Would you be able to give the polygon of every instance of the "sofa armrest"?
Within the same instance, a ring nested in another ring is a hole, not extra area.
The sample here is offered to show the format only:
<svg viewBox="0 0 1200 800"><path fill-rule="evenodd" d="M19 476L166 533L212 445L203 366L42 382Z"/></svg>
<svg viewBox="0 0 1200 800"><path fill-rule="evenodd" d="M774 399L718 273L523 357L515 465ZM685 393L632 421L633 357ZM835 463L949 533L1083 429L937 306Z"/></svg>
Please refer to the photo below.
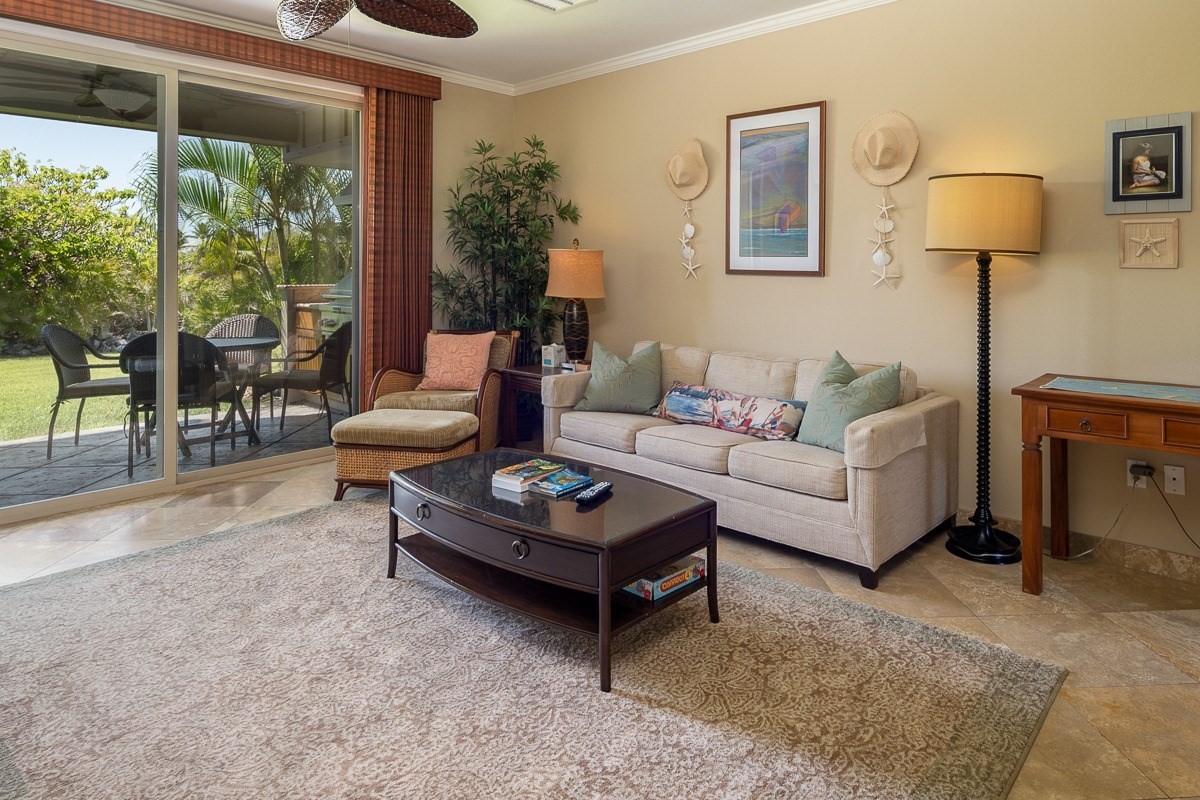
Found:
<svg viewBox="0 0 1200 800"><path fill-rule="evenodd" d="M563 413L571 410L584 396L590 380L590 372L566 373L543 377L541 384L543 411L543 451L549 453L560 433L560 419Z"/></svg>
<svg viewBox="0 0 1200 800"><path fill-rule="evenodd" d="M866 469L880 468L907 451L926 445L927 413L931 411L927 395L909 403L864 417L848 425L845 431L845 462L847 466Z"/></svg>
<svg viewBox="0 0 1200 800"><path fill-rule="evenodd" d="M584 398L590 378L590 371L546 376L541 380L541 398L544 407L552 407L556 408L573 407Z"/></svg>
<svg viewBox="0 0 1200 800"><path fill-rule="evenodd" d="M958 400L932 392L907 404L860 420L847 427L846 452L848 501L870 569L874 569L954 514L958 505Z"/></svg>

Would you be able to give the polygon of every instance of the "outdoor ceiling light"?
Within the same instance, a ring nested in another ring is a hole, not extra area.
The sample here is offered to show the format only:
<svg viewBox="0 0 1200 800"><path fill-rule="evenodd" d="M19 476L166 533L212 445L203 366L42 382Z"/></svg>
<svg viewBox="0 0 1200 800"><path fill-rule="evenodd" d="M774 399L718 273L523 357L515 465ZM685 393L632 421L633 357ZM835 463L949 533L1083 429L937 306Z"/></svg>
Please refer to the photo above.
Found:
<svg viewBox="0 0 1200 800"><path fill-rule="evenodd" d="M296 41L312 38L330 29L355 7L368 17L389 26L427 35L449 38L464 38L473 35L478 28L474 20L451 0L281 0L277 10L277 26L285 38Z"/></svg>
<svg viewBox="0 0 1200 800"><path fill-rule="evenodd" d="M113 88L97 87L92 90L92 94L106 107L111 110L123 114L127 114L143 107L152 99L151 95L141 91Z"/></svg>

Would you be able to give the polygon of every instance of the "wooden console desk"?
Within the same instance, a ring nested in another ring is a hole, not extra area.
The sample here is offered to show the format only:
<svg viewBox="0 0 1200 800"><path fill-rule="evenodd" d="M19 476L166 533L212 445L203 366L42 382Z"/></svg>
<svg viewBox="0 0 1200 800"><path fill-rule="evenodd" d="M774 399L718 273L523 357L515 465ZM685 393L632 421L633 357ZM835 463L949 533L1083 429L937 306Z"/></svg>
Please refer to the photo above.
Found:
<svg viewBox="0 0 1200 800"><path fill-rule="evenodd" d="M1022 441L1022 523L1023 591L1036 595L1042 592L1042 522L1043 516L1041 439L1048 436L1050 443L1050 501L1051 555L1057 559L1069 556L1068 468L1068 440L1104 443L1188 455L1200 455L1200 404L1196 403L1040 388L1057 377L1084 377L1045 374L1011 391L1021 397ZM1091 380L1111 380L1100 378L1084 378ZM1124 383L1146 383L1134 381L1120 381Z"/></svg>

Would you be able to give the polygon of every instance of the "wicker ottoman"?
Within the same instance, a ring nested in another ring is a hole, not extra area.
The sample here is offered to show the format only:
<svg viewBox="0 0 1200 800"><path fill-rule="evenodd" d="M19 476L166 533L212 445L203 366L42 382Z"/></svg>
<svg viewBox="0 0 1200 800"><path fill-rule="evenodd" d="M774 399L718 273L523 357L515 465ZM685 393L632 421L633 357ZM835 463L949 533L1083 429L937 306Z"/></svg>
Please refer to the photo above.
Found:
<svg viewBox="0 0 1200 800"><path fill-rule="evenodd" d="M335 451L337 488L334 500L341 500L348 486L386 488L390 472L476 452L479 447L479 420L474 414L455 411L399 409L374 409L345 419L333 426L332 435Z"/></svg>

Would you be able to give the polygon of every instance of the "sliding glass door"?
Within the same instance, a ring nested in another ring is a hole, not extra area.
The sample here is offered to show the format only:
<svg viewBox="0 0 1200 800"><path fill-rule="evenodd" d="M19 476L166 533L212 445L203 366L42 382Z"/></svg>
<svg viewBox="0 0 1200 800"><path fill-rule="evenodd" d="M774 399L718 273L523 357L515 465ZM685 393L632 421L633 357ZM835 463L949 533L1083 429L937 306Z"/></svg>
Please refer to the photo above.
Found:
<svg viewBox="0 0 1200 800"><path fill-rule="evenodd" d="M97 501L68 499L107 488L123 499L151 481L169 486L208 470L235 472L269 457L293 460L329 445L330 424L353 411L354 361L350 346L357 299L359 115L357 104L260 84L249 86L180 71L169 63L60 57L67 50L42 43L23 48L0 41L0 512L38 502L55 512Z"/></svg>

